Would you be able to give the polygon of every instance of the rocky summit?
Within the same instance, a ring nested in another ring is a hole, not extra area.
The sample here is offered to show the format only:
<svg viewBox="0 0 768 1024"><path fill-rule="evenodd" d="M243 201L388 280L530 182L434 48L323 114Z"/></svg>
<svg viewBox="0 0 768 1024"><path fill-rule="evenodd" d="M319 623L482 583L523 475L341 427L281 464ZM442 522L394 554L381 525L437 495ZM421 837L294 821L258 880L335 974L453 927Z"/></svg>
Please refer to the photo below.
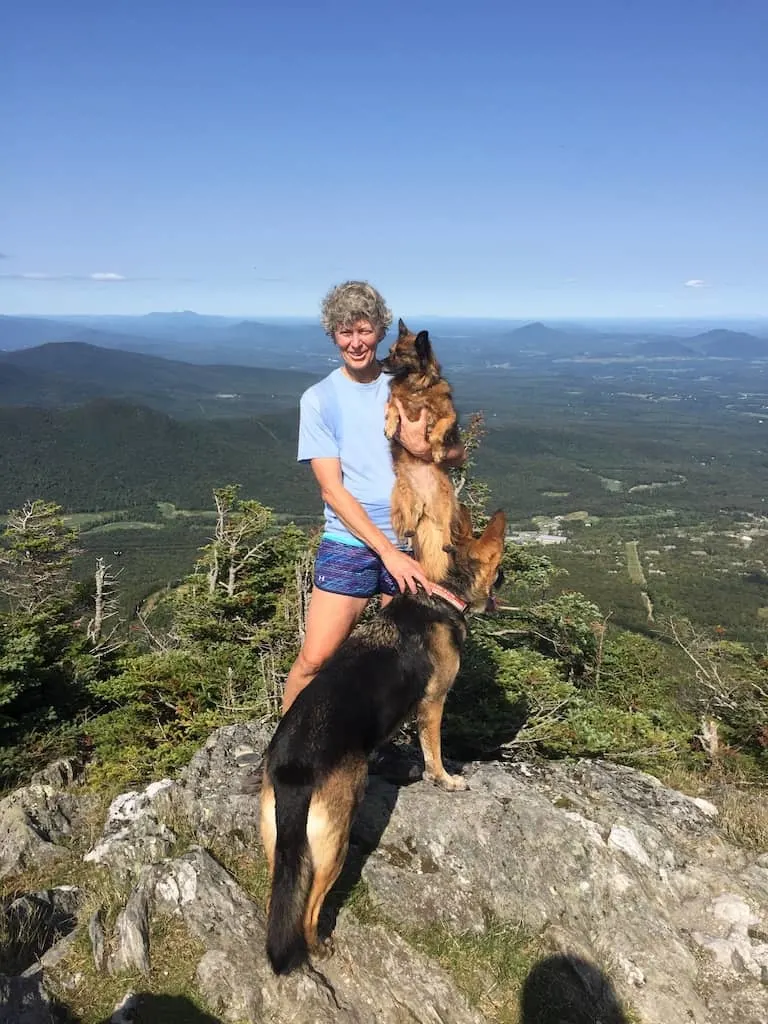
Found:
<svg viewBox="0 0 768 1024"><path fill-rule="evenodd" d="M768 1024L768 854L744 851L723 838L716 806L668 788L648 774L600 761L465 764L468 791L448 794L423 781L401 787L373 774L353 829L349 861L325 916L335 935L335 955L284 978L274 978L264 955L264 879L259 874L257 762L269 738L263 726L253 723L218 729L176 780L159 780L142 791L120 794L94 825L94 805L71 762L59 762L0 802L0 876L15 886L0 906L3 945L0 1018L9 1024L76 1021L84 991L118 993L102 1023L157 1021L379 1024L508 1024ZM513 1009L499 1006L491 973L483 986L483 952L498 934L526 935L529 960L523 966ZM189 996L143 992L168 929L192 979ZM59 884L23 891L20 883L45 869ZM468 972L482 981L468 986Z"/></svg>

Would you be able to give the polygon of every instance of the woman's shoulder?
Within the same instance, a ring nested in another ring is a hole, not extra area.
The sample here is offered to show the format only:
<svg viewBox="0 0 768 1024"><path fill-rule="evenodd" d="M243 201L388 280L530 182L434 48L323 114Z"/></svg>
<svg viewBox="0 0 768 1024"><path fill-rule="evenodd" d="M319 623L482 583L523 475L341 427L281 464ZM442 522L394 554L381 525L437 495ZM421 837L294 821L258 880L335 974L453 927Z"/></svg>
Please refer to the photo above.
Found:
<svg viewBox="0 0 768 1024"><path fill-rule="evenodd" d="M306 389L301 396L302 403L307 401L315 405L334 393L336 388L336 378L340 371L337 368Z"/></svg>
<svg viewBox="0 0 768 1024"><path fill-rule="evenodd" d="M300 411L302 418L311 418L320 419L333 427L338 417L338 410L340 402L338 392L338 369L333 371L304 391L300 400Z"/></svg>

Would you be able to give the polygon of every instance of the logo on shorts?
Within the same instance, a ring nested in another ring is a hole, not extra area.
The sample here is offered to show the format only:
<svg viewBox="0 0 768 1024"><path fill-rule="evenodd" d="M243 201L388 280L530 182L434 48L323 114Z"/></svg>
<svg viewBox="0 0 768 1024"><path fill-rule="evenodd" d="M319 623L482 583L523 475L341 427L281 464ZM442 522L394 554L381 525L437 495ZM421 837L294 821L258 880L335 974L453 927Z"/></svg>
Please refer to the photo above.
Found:
<svg viewBox="0 0 768 1024"><path fill-rule="evenodd" d="M321 574L319 575L318 576L318 581L321 582L325 582L326 578L325 575Z"/></svg>

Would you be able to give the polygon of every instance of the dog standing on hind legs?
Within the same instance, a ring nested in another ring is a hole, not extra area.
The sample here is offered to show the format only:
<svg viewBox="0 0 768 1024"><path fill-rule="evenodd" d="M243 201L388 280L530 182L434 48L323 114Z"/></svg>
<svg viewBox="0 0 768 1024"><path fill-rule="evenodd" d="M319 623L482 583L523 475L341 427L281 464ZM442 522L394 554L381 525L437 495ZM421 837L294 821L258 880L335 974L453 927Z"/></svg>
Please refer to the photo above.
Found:
<svg viewBox="0 0 768 1024"><path fill-rule="evenodd" d="M412 538L414 555L430 578L438 580L447 572L453 545L452 533L458 518L458 503L450 477L443 464L447 449L459 443L458 418L453 404L451 387L442 376L441 368L435 357L427 331L414 334L400 319L398 337L381 363L384 372L392 375L389 404L385 422L385 434L390 441L396 480L392 494L391 515L394 532L402 539ZM426 432L432 455L432 463L417 458L395 440L400 423L400 415L396 402L400 403L408 419L415 421L426 408Z"/></svg>
<svg viewBox="0 0 768 1024"><path fill-rule="evenodd" d="M271 879L267 932L267 953L275 974L287 973L301 965L310 955L331 952L330 944L318 941L317 925L322 905L345 863L353 817L364 795L369 754L393 735L408 715L416 709L426 777L448 791L466 789L465 779L447 774L442 761L440 733L444 702L458 672L461 649L467 632L466 613L492 609L493 589L502 582L499 567L503 553L506 524L503 512L495 513L481 537L463 540L451 555L449 568L431 595L403 593L352 634L300 694L280 722L266 752L261 797L261 831ZM464 508L460 514L466 526L468 514Z"/></svg>

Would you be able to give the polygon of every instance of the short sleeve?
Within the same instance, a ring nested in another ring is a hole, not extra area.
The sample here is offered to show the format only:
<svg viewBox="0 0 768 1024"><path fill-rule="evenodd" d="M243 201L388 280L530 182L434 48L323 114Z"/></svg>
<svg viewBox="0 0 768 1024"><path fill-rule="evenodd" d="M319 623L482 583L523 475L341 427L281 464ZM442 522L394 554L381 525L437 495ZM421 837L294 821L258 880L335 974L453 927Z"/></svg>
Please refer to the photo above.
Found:
<svg viewBox="0 0 768 1024"><path fill-rule="evenodd" d="M310 389L301 396L300 405L299 432L297 461L306 462L316 458L338 458L340 454L337 439L323 416L317 394Z"/></svg>

